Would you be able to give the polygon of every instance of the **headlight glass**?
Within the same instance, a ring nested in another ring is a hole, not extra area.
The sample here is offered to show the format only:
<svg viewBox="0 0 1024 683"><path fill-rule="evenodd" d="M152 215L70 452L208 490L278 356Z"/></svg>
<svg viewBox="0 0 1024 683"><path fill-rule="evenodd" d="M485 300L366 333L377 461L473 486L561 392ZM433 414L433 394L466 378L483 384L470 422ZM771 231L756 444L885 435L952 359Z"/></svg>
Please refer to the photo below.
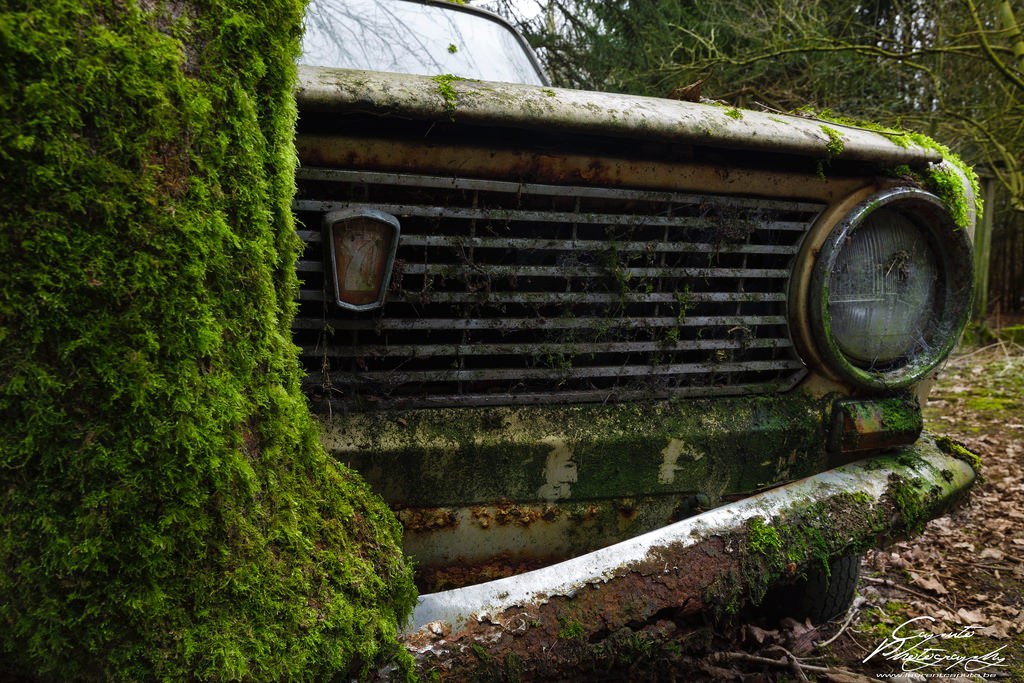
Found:
<svg viewBox="0 0 1024 683"><path fill-rule="evenodd" d="M940 263L925 234L911 219L894 209L882 209L873 213L851 234L841 249L829 279L828 304L833 336L842 352L855 364L864 367L890 364L922 350L930 342L924 337L941 295Z"/></svg>

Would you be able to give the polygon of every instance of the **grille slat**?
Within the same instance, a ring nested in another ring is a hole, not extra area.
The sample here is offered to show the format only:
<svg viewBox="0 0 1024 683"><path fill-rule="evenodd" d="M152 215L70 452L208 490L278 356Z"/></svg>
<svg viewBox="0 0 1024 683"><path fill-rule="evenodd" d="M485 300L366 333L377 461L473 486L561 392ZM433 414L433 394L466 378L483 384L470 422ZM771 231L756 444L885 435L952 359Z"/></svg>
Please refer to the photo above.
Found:
<svg viewBox="0 0 1024 683"><path fill-rule="evenodd" d="M822 207L808 202L603 188L546 185L389 173L301 169L295 206L306 251L298 265L302 286L294 329L310 374L305 388L313 394L353 409L385 406L486 405L625 400L679 396L733 395L782 391L792 387L805 373L789 339L785 313L787 279L801 240ZM331 266L320 224L326 211L371 209L393 214L401 222L401 237L385 305L379 310L357 314L334 308L333 283L324 275Z"/></svg>
<svg viewBox="0 0 1024 683"><path fill-rule="evenodd" d="M733 316L711 317L706 316L681 320L674 318L615 319L595 318L526 319L465 319L337 320L329 321L334 330L349 331L361 330L370 331L473 330L510 331L521 330L548 330L612 328L664 328L726 325L730 327L765 325L785 325L785 318L781 316L761 316L743 317ZM313 330L323 330L326 323L322 320L299 319L294 326L298 329Z"/></svg>
<svg viewBox="0 0 1024 683"><path fill-rule="evenodd" d="M420 345L415 349L415 357L420 358L447 356L506 355L512 353L562 353L585 354L705 350L718 349L769 348L791 346L791 341L775 339L753 339L748 341L722 340L699 340L670 343L664 342L630 342L574 344L531 344L518 348L505 344ZM362 358L409 357L409 348L374 345L362 346L330 346L321 348L307 346L302 352L311 357L321 352L329 357Z"/></svg>
<svg viewBox="0 0 1024 683"><path fill-rule="evenodd" d="M458 277L466 275L478 275L494 277L539 277L552 278L597 277L602 278L608 276L608 268L600 266L580 266L482 265L432 264L406 264L401 267L401 273L411 275L441 275ZM640 277L663 278L784 278L788 276L788 270L777 269L677 268L617 268L615 274L624 278Z"/></svg>
<svg viewBox="0 0 1024 683"><path fill-rule="evenodd" d="M451 190L494 191L519 195L550 196L567 197L566 186L512 182L487 179L457 178L395 173L316 168L307 167L298 169L299 178L310 181L323 180L338 183L371 184L381 186L412 187L426 189ZM721 197L710 195L603 187L576 186L571 188L571 196L580 199L617 199L702 205L721 201ZM747 208L757 208L769 206L778 211L791 211L815 214L822 209L820 203L738 197L730 197L728 201L733 206Z"/></svg>
<svg viewBox="0 0 1024 683"><path fill-rule="evenodd" d="M543 249L557 251L574 251L603 250L607 249L607 244L602 242L531 239L410 235L403 237L402 243L407 246L483 248L518 249ZM697 252L730 254L743 253L774 254L796 254L796 246L732 244L705 244L674 242L617 242L614 248L620 252ZM303 232L310 237L307 241L320 240L319 233Z"/></svg>
<svg viewBox="0 0 1024 683"><path fill-rule="evenodd" d="M575 367L571 369L528 368L473 370L405 371L389 371L360 372L357 380L378 382L382 384L394 381L402 383L429 382L436 383L493 380L560 379L586 377L632 377L656 375L701 374L723 374L737 372L784 370L795 370L803 367L799 361L782 360L778 361L757 361L741 363L701 363L654 366L584 367ZM345 379L344 373L337 373L334 379Z"/></svg>
<svg viewBox="0 0 1024 683"><path fill-rule="evenodd" d="M605 214L547 211L464 209L455 209L436 206L420 206L404 204L367 204L356 202L341 202L298 200L293 207L298 211L315 211L325 213L346 209L357 210L375 209L403 218L499 221L508 222L557 223L575 223L629 228L634 226L657 227L701 228L707 226L706 217L634 216L619 214ZM773 230L803 232L807 226L797 222L776 221L764 226Z"/></svg>
<svg viewBox="0 0 1024 683"><path fill-rule="evenodd" d="M465 274L482 275L494 277L538 277L559 278L583 276L588 277L608 277L608 268L593 266L560 267L556 266L487 266L431 263L427 264L403 264L400 273L408 275L441 275L460 276ZM620 268L615 272L624 277L689 278L786 278L789 270L775 269L741 269L710 268L704 269L668 268ZM295 267L300 272L323 272L324 264L318 261L299 260Z"/></svg>

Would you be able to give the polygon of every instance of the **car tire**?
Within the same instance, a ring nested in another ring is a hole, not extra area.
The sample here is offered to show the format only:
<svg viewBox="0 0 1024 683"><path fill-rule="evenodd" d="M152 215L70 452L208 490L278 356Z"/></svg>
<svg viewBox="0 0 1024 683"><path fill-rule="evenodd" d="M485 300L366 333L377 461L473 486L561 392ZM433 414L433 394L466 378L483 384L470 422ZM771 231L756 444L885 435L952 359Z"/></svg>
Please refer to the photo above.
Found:
<svg viewBox="0 0 1024 683"><path fill-rule="evenodd" d="M792 583L778 587L770 592L763 604L778 617L787 616L802 620L808 619L815 624L825 623L844 615L853 601L859 579L862 555L856 554L831 558L827 569L819 563L813 563L807 570L806 577Z"/></svg>

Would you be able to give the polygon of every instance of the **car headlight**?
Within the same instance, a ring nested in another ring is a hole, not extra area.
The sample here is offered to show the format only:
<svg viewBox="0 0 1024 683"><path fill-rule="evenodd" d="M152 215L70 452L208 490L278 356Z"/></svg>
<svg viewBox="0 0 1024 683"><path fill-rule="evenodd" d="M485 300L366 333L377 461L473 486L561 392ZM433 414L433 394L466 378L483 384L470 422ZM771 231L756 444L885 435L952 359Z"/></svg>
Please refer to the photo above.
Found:
<svg viewBox="0 0 1024 683"><path fill-rule="evenodd" d="M835 226L821 248L812 270L809 302L812 333L825 362L842 377L866 388L889 389L904 387L922 378L947 356L954 347L970 313L973 279L970 242L965 230L958 228L941 200L927 192L912 188L899 188L876 194L857 205Z"/></svg>

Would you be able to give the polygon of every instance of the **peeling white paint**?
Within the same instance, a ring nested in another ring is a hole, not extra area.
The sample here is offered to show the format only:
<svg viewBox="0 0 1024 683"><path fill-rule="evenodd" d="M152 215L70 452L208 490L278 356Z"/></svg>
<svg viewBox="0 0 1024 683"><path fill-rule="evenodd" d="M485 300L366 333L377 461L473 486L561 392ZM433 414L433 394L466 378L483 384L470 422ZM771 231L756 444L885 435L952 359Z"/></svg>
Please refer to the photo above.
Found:
<svg viewBox="0 0 1024 683"><path fill-rule="evenodd" d="M571 495L571 486L578 480L578 472L576 463L572 460L573 454L565 439L557 436L548 436L540 441L551 448L546 459L545 468L545 477L546 483L539 488L538 495L543 501L554 501L567 498Z"/></svg>
<svg viewBox="0 0 1024 683"><path fill-rule="evenodd" d="M662 462L659 468L658 479L658 483L664 485L673 484L675 479L675 472L679 469L678 464L680 456L686 455L688 459L695 461L700 460L704 454L688 449L684 442L675 438L671 438L667 446L661 452L662 458Z"/></svg>

